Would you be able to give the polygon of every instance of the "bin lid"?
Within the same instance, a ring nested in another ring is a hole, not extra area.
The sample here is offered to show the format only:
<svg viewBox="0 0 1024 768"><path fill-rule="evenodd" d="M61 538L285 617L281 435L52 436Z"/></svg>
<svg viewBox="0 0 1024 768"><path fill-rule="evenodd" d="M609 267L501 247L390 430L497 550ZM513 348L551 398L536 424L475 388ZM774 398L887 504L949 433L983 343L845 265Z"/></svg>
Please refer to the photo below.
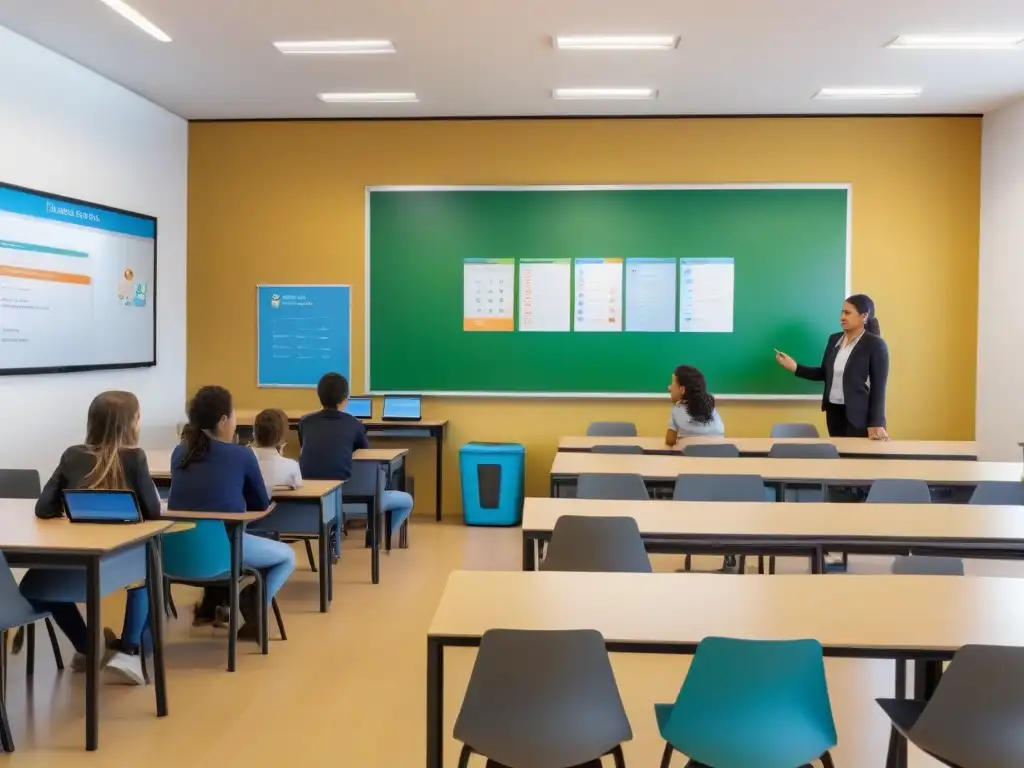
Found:
<svg viewBox="0 0 1024 768"><path fill-rule="evenodd" d="M525 454L525 448L522 444L506 443L478 442L472 442L464 445L460 448L460 452L465 453L481 453L485 454L504 453Z"/></svg>

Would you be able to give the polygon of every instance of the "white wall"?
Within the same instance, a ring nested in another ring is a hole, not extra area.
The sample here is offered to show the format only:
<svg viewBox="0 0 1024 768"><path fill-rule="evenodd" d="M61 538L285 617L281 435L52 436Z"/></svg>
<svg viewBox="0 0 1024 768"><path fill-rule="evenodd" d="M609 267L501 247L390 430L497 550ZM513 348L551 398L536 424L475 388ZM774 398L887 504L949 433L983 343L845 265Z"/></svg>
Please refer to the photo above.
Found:
<svg viewBox="0 0 1024 768"><path fill-rule="evenodd" d="M982 182L976 428L983 458L989 460L1021 460L1022 452L1016 443L1024 441L1024 100L985 116L983 126Z"/></svg>
<svg viewBox="0 0 1024 768"><path fill-rule="evenodd" d="M97 392L113 388L132 390L141 400L143 424L151 428L171 428L181 417L185 396L185 329L187 122L88 70L0 26L0 129L0 181L158 216L159 224L157 290L157 367L148 369L74 374L0 377L0 468L37 468L48 475L64 447L84 439L86 406Z"/></svg>

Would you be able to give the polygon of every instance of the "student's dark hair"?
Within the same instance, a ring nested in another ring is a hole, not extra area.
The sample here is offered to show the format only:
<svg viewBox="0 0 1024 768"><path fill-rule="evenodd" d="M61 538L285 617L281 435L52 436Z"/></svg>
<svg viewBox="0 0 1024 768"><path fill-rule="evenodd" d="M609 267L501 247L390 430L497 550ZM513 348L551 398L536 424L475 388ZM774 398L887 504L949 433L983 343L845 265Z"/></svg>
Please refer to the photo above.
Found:
<svg viewBox="0 0 1024 768"><path fill-rule="evenodd" d="M323 408L336 409L349 395L349 383L343 375L334 372L330 372L323 375L317 384L317 392L319 400Z"/></svg>
<svg viewBox="0 0 1024 768"><path fill-rule="evenodd" d="M881 336L880 325L876 315L874 302L867 294L855 294L847 298L845 302L854 306L859 314L864 315L868 315L864 326L866 331L877 336Z"/></svg>
<svg viewBox="0 0 1024 768"><path fill-rule="evenodd" d="M265 409L258 414L255 419L253 432L255 443L258 447L276 448L284 442L288 432L289 426L288 418L284 411L277 409Z"/></svg>
<svg viewBox="0 0 1024 768"><path fill-rule="evenodd" d="M705 377L699 370L691 366L681 365L675 369L674 376L678 384L685 389L682 402L689 416L699 424L706 424L712 422L715 408L715 398L708 392Z"/></svg>
<svg viewBox="0 0 1024 768"><path fill-rule="evenodd" d="M203 459L208 452L212 439L207 432L216 428L221 419L230 415L233 409L232 396L228 390L219 386L205 386L200 388L190 402L188 408L188 422L183 429L181 440L186 449L179 466L183 469L195 462Z"/></svg>

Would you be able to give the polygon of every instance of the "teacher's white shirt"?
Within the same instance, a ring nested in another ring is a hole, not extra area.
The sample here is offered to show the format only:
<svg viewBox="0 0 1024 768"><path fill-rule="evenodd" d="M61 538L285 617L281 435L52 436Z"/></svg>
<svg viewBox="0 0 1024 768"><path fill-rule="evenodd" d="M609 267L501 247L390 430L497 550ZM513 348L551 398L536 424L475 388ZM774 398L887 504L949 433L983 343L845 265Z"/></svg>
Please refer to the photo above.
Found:
<svg viewBox="0 0 1024 768"><path fill-rule="evenodd" d="M863 336L863 332L854 339L843 346L845 336L841 337L837 345L838 349L833 369L833 376L829 396L829 402L835 405L845 405L845 398L843 386L843 377L851 352Z"/></svg>

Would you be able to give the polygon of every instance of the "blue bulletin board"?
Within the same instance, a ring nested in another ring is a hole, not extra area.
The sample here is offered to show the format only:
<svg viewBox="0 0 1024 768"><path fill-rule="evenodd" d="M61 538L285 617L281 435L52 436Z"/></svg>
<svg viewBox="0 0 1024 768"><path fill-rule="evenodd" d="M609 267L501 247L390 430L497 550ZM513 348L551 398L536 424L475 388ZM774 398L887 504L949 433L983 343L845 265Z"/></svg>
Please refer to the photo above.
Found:
<svg viewBox="0 0 1024 768"><path fill-rule="evenodd" d="M257 285L257 387L313 388L324 373L337 372L351 379L351 287L346 285Z"/></svg>

